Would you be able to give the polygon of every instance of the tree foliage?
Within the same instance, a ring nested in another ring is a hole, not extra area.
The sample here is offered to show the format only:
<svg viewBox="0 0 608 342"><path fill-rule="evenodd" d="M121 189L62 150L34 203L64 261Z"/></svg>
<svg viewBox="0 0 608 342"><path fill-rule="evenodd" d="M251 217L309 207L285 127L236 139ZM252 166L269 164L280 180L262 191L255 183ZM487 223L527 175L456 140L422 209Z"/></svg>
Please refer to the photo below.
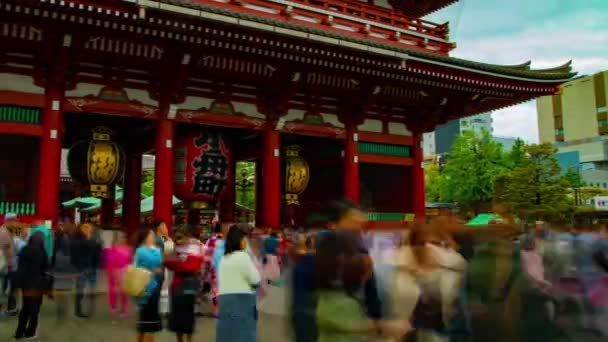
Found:
<svg viewBox="0 0 608 342"><path fill-rule="evenodd" d="M486 210L492 202L494 194L494 182L497 177L506 171L507 167L502 146L493 140L489 133L485 130L480 133L472 131L465 131L456 139L447 158L447 162L441 176L440 198L444 201L457 203L461 209L475 213Z"/></svg>
<svg viewBox="0 0 608 342"><path fill-rule="evenodd" d="M255 189L256 167L255 162L237 162L236 167L236 204L252 209L255 209L255 204L256 200L255 195L256 191Z"/></svg>
<svg viewBox="0 0 608 342"><path fill-rule="evenodd" d="M582 180L580 173L573 168L569 168L564 176L568 183L571 188L578 188L585 187L586 183Z"/></svg>
<svg viewBox="0 0 608 342"><path fill-rule="evenodd" d="M557 150L549 144L525 146L526 156L521 159L519 165L499 176L496 180L496 200L510 211L521 218L530 220L539 219L550 221L562 221L573 211L573 204L571 198L567 195L570 184L565 177L561 175L561 169L554 154Z"/></svg>
<svg viewBox="0 0 608 342"><path fill-rule="evenodd" d="M154 170L148 170L143 173L142 178L141 189L141 193L148 197L153 196L154 192Z"/></svg>
<svg viewBox="0 0 608 342"><path fill-rule="evenodd" d="M439 170L439 166L436 164L432 164L425 167L425 197L427 202L441 202L441 176Z"/></svg>

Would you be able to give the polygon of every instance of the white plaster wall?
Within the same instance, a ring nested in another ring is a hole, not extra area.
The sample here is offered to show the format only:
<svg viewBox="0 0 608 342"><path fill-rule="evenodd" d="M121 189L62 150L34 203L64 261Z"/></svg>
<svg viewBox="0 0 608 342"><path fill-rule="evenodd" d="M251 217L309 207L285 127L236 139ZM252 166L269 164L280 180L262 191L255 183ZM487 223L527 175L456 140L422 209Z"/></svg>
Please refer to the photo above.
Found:
<svg viewBox="0 0 608 342"><path fill-rule="evenodd" d="M323 113L321 114L323 118L325 123L329 123L335 126L336 127L344 128L344 124L342 124L339 120L337 115L333 114L327 114Z"/></svg>
<svg viewBox="0 0 608 342"><path fill-rule="evenodd" d="M79 83L74 90L67 91L66 94L67 97L82 97L90 95L98 96L100 91L104 87L103 85L86 83ZM134 100L146 105L157 106L157 102L151 99L147 91L136 89L124 88L130 100Z"/></svg>
<svg viewBox="0 0 608 342"><path fill-rule="evenodd" d="M259 118L265 118L265 115L259 113L257 109L255 104L238 102L232 101L232 105L233 104L236 111L237 112L241 112L247 115L247 116Z"/></svg>
<svg viewBox="0 0 608 342"><path fill-rule="evenodd" d="M183 103L177 105L178 108L182 110L197 110L202 108L206 108L208 109L213 101L213 99L206 98L200 97L188 96Z"/></svg>
<svg viewBox="0 0 608 342"><path fill-rule="evenodd" d="M306 111L305 110L295 109L290 109L286 115L284 117L286 122L288 122L296 120L302 120Z"/></svg>
<svg viewBox="0 0 608 342"><path fill-rule="evenodd" d="M412 134L407 128L405 124L401 123L393 122L389 122L389 134L400 135L407 136L411 136Z"/></svg>
<svg viewBox="0 0 608 342"><path fill-rule="evenodd" d="M360 131L373 132L378 133L382 133L382 123L380 120L370 119L364 119L366 120L362 124L358 126L358 130Z"/></svg>
<svg viewBox="0 0 608 342"><path fill-rule="evenodd" d="M7 73L0 73L0 90L7 91L14 91L30 93L37 94L44 94L45 90L44 88L36 86L32 77L24 75L20 75Z"/></svg>

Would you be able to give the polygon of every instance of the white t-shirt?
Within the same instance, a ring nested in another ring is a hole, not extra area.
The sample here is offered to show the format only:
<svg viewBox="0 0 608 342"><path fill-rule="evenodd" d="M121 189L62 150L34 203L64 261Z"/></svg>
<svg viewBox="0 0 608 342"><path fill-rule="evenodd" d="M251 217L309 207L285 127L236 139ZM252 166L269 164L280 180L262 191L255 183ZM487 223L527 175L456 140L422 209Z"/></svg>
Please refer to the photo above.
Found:
<svg viewBox="0 0 608 342"><path fill-rule="evenodd" d="M224 256L221 260L219 265L218 280L218 285L219 295L228 294L233 294L254 293L254 288L253 287L259 284L261 280L260 275L251 258L245 251L237 251Z"/></svg>

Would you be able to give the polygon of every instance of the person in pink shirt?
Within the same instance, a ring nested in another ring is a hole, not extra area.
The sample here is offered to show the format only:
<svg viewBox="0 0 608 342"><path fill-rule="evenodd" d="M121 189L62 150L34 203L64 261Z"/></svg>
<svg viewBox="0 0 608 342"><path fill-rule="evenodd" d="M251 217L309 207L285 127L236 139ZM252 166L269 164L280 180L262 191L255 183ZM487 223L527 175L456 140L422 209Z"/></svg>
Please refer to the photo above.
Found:
<svg viewBox="0 0 608 342"><path fill-rule="evenodd" d="M521 258L523 273L530 282L530 287L538 291L538 292L545 300L545 310L549 319L553 320L555 316L555 301L552 294L553 292L553 284L545 279L545 273L543 259L540 253L536 251L536 246L535 239L531 238L525 242L524 250L523 248L521 252Z"/></svg>
<svg viewBox="0 0 608 342"><path fill-rule="evenodd" d="M106 269L108 282L108 299L112 314L120 314L120 317L124 317L127 311L129 298L122 290L121 286L124 273L126 270L132 259L132 249L127 243L125 234L121 232L116 232L115 234L113 245L105 250L104 257L104 264Z"/></svg>

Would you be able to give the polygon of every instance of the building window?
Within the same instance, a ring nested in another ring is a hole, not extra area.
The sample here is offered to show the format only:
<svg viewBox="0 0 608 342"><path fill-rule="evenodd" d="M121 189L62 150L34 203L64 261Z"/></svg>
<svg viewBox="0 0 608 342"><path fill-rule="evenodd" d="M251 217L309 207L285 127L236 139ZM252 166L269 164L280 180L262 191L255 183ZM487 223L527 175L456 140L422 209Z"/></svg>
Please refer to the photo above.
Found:
<svg viewBox="0 0 608 342"><path fill-rule="evenodd" d="M608 185L605 181L603 184L603 188L608 188Z"/></svg>
<svg viewBox="0 0 608 342"><path fill-rule="evenodd" d="M598 124L599 128L608 128L608 119L600 119L599 121L598 119Z"/></svg>
<svg viewBox="0 0 608 342"><path fill-rule="evenodd" d="M600 106L602 107L597 107L597 111L598 113L603 112L608 112L608 106Z"/></svg>
<svg viewBox="0 0 608 342"><path fill-rule="evenodd" d="M556 128L555 131L555 135L562 136L564 135L564 129L562 128Z"/></svg>

